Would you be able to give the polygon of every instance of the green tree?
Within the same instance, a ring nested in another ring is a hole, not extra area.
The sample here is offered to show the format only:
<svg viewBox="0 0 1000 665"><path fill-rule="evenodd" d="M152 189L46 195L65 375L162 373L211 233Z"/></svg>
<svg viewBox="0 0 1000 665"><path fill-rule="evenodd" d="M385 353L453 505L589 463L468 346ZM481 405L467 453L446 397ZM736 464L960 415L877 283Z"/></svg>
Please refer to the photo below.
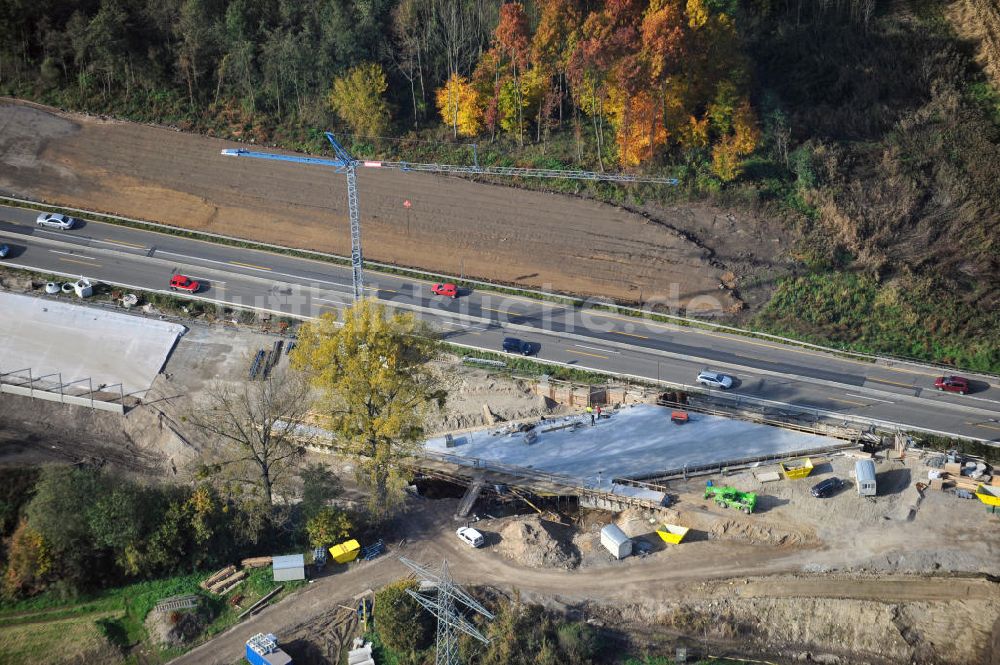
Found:
<svg viewBox="0 0 1000 665"><path fill-rule="evenodd" d="M416 590L418 586L415 580L399 580L382 588L375 594L373 614L374 623L378 628L379 636L385 645L396 652L409 653L427 648L431 643L434 632L434 618L425 610L408 594L407 590Z"/></svg>
<svg viewBox="0 0 1000 665"><path fill-rule="evenodd" d="M343 312L343 326L338 327L335 316L331 312L303 326L292 359L293 366L304 370L325 396L323 408L328 414L335 443L354 460L358 481L369 490L369 509L376 523L386 519L403 497L404 476L402 463L419 449L424 432L423 424L426 413L432 404L443 406L446 395L437 376L427 365L439 352L439 344L426 326L409 313L395 313L388 315L384 306L366 298Z"/></svg>
<svg viewBox="0 0 1000 665"><path fill-rule="evenodd" d="M388 87L385 73L381 65L374 63L364 63L350 69L345 75L335 78L329 98L330 106L352 129L356 134L371 136L379 136L387 131L390 121L389 106L383 96Z"/></svg>
<svg viewBox="0 0 1000 665"><path fill-rule="evenodd" d="M341 541L349 537L353 526L346 512L330 506L326 506L318 511L306 524L306 529L311 547L325 547Z"/></svg>

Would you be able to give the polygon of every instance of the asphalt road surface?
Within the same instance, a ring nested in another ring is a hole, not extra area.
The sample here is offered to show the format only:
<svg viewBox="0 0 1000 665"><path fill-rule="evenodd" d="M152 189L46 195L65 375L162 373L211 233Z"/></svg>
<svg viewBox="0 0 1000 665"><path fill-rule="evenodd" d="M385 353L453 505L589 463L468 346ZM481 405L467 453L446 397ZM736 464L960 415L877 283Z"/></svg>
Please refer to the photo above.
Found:
<svg viewBox="0 0 1000 665"><path fill-rule="evenodd" d="M463 290L457 300L432 295L430 282L367 271L366 293L394 306L415 312L442 332L448 342L499 352L505 336L516 336L531 343L539 358L577 367L691 385L700 370L708 368L734 376L735 382L729 393L792 406L889 422L909 427L1000 442L1000 386L996 380L963 372L972 382L973 393L965 396L937 392L932 385L941 370L912 363L873 363L766 340L644 320L625 315L494 293ZM223 304L263 309L299 317L309 317L340 308L352 299L350 267L98 222L80 221L74 229L63 231L35 226L36 211L0 206L0 240L12 249L4 264L153 291L167 291L171 274L184 274L203 283L196 297Z"/></svg>

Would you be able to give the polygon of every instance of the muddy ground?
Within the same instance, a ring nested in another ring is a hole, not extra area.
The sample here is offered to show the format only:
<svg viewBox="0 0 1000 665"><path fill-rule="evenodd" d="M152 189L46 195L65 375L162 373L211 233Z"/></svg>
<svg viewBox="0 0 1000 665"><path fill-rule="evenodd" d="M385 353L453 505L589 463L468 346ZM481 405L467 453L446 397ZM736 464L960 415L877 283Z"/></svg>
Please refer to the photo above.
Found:
<svg viewBox="0 0 1000 665"><path fill-rule="evenodd" d="M762 301L759 291L789 269L781 252L788 235L778 223L701 205L631 212L577 197L521 190L449 177L360 168L358 177L366 259L572 293L645 301L659 298L682 306L701 294L713 297L726 311L739 309L741 284L755 294L750 301ZM219 151L233 143L158 127L57 112L45 108L0 102L0 193L295 247L350 254L345 177L317 167L220 156ZM405 199L413 203L408 212L402 205Z"/></svg>

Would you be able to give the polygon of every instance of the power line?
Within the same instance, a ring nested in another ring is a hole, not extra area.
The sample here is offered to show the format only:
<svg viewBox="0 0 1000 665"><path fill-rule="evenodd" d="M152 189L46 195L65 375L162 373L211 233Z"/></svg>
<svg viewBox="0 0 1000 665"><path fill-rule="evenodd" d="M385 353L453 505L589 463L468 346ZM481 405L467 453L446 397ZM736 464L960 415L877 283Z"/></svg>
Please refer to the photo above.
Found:
<svg viewBox="0 0 1000 665"><path fill-rule="evenodd" d="M460 587L453 582L449 573L447 561L442 561L440 570L428 567L401 556L400 561L415 572L421 583L418 590L407 589L407 593L437 618L435 665L460 665L458 642L459 633L463 633L487 645L490 641L476 627L463 616L462 611L472 611L492 621L494 616Z"/></svg>

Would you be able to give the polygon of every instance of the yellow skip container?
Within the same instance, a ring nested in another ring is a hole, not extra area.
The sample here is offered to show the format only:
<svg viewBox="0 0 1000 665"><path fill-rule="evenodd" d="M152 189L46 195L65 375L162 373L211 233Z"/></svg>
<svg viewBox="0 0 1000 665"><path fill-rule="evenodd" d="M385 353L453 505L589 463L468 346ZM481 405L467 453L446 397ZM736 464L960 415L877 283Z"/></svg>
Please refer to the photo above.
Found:
<svg viewBox="0 0 1000 665"><path fill-rule="evenodd" d="M787 479L800 479L809 476L814 467L810 458L805 458L786 462L782 462L780 466Z"/></svg>
<svg viewBox="0 0 1000 665"><path fill-rule="evenodd" d="M670 524L663 524L657 531L657 533L663 541L669 544L680 544L690 530L689 528Z"/></svg>
<svg viewBox="0 0 1000 665"><path fill-rule="evenodd" d="M977 487L976 496L983 504L990 506L1000 506L1000 487L993 487L981 484Z"/></svg>
<svg viewBox="0 0 1000 665"><path fill-rule="evenodd" d="M329 550L334 561L338 563L347 563L356 559L360 552L361 547L357 540L352 539L333 546Z"/></svg>

